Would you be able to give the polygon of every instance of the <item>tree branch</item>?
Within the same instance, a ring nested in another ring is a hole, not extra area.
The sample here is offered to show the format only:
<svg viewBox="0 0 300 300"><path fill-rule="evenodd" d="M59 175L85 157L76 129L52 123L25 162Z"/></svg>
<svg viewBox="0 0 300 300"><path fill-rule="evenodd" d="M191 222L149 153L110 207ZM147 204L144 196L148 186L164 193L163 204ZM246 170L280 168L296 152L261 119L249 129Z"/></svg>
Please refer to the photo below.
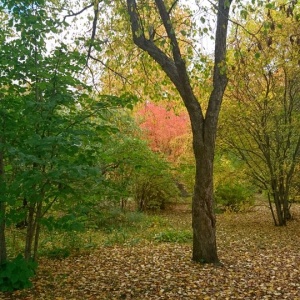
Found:
<svg viewBox="0 0 300 300"><path fill-rule="evenodd" d="M95 0L94 5L94 15L92 29L92 33L89 45L89 47L87 55L87 59L86 64L88 64L88 61L91 56L91 53L93 45L95 39L97 24L99 12L99 0Z"/></svg>
<svg viewBox="0 0 300 300"><path fill-rule="evenodd" d="M91 55L90 54L90 58L94 60L95 61L99 62L101 64L116 75L123 79L125 82L129 82L127 78L120 73L114 70L101 60Z"/></svg>
<svg viewBox="0 0 300 300"><path fill-rule="evenodd" d="M168 11L168 13L169 15L172 11L174 7L175 7L179 0L175 0Z"/></svg>
<svg viewBox="0 0 300 300"><path fill-rule="evenodd" d="M170 17L164 4L163 0L155 0L156 6L159 10L159 14L171 43L173 57L171 58L150 40L146 39L142 26L141 20L139 16L137 7L136 0L127 0L127 7L130 18L133 40L137 46L148 53L160 66L173 83L178 91L183 101L189 112L190 118L193 119L193 124L199 126L199 114L201 119L203 119L203 113L200 104L195 96L192 88L190 82L186 67L185 62L181 56L180 50L174 29L171 23Z"/></svg>
<svg viewBox="0 0 300 300"><path fill-rule="evenodd" d="M215 45L215 58L214 63L213 86L213 90L210 96L209 103L206 114L206 117L210 117L212 121L211 126L216 127L217 125L216 112L219 113L221 107L222 97L228 82L227 73L226 59L227 47L227 31L229 16L229 12L231 1L223 0L219 0L217 15L217 23Z"/></svg>
<svg viewBox="0 0 300 300"><path fill-rule="evenodd" d="M176 64L180 63L182 59L180 50L173 26L168 12L163 1L164 0L155 0L157 7L168 36L171 42L173 56L175 63Z"/></svg>
<svg viewBox="0 0 300 300"><path fill-rule="evenodd" d="M71 11L71 14L64 16L64 19L62 20L66 21L64 20L69 17L73 17L78 15L82 13L86 10L94 6L94 3L91 4L85 7L81 10L75 13Z"/></svg>
<svg viewBox="0 0 300 300"><path fill-rule="evenodd" d="M171 80L176 86L180 86L179 75L177 69L173 60L169 57L159 48L155 45L153 41L146 39L144 31L142 25L141 20L138 13L137 5L135 0L127 0L127 7L130 18L131 24L132 34L134 43L140 48L148 53L162 68L166 73Z"/></svg>

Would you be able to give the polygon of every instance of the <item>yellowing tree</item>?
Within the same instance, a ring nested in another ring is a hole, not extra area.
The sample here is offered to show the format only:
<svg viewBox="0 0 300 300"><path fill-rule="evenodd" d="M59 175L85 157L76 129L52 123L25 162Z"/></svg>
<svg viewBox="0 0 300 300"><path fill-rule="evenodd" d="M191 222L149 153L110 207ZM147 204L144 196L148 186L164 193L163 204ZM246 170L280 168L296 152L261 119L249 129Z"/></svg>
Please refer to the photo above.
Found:
<svg viewBox="0 0 300 300"><path fill-rule="evenodd" d="M291 197L290 193L295 181L295 173L296 167L299 162L300 138L300 73L299 60L300 42L299 21L297 15L297 8L293 2L270 3L265 10L256 11L254 16L250 14L243 28L236 28L232 51L234 65L230 79L230 87L228 91L227 104L228 110L224 117L226 128L222 135L249 167L248 171L258 186L267 192L270 206L275 225L284 225L291 217L289 201Z"/></svg>

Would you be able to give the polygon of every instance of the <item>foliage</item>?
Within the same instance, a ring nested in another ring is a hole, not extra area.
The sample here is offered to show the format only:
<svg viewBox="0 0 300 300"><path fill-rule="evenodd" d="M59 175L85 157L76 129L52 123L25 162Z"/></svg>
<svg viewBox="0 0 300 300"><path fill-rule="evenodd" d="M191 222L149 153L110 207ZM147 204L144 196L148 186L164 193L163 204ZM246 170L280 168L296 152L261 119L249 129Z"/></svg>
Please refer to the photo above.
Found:
<svg viewBox="0 0 300 300"><path fill-rule="evenodd" d="M215 198L217 205L222 207L231 211L235 211L236 212L244 209L254 204L253 195L253 190L246 186L238 183L227 183L225 184L221 184L217 186L215 193Z"/></svg>
<svg viewBox="0 0 300 300"><path fill-rule="evenodd" d="M0 274L0 291L5 292L9 292L22 289L28 288L32 286L30 279L35 275L35 269L37 268L37 264L34 262L26 260L19 254L17 257L10 261L5 262L1 265Z"/></svg>
<svg viewBox="0 0 300 300"><path fill-rule="evenodd" d="M174 112L174 108L166 108L161 105L146 102L141 109L136 112L136 117L138 122L143 130L152 150L160 152L166 155L173 163L183 152L184 148L182 144L188 143L181 137L186 137L188 132L188 124L189 120L187 114L182 112L178 113ZM175 140L181 138L180 143L175 144Z"/></svg>
<svg viewBox="0 0 300 300"><path fill-rule="evenodd" d="M125 207L128 199L133 198L137 205L138 209L142 210L163 208L165 202L172 200L176 200L178 195L178 190L175 184L170 165L162 156L150 150L145 141L140 140L137 131L135 136L129 135L121 131L120 134L116 135L107 146L107 150L104 155L108 160L104 163L109 167L105 173L107 181L105 186L102 190L102 195L107 198L115 199L116 203L123 202Z"/></svg>
<svg viewBox="0 0 300 300"><path fill-rule="evenodd" d="M148 209L155 210L160 209L164 209L167 202L173 202L177 200L179 195L179 192L172 175L166 164L162 162L158 161L154 161L155 157L151 159L152 164L147 167L140 170L135 179L133 189L133 195L138 207L139 211L144 211Z"/></svg>
<svg viewBox="0 0 300 300"><path fill-rule="evenodd" d="M162 103L147 103L140 105L138 110L135 113L135 117L142 131L142 137L147 140L152 150L162 154L170 162L174 169L173 173L174 179L178 187L181 187L181 196L190 195L194 184L194 166L193 152L190 146L191 144L191 135L188 115L177 108L175 103L168 103L167 105Z"/></svg>
<svg viewBox="0 0 300 300"><path fill-rule="evenodd" d="M133 92L145 101L155 102L163 100L179 103L179 96L171 82L164 74L160 67L145 53L141 52L132 42L131 31L128 20L128 15L126 11L126 5L120 1L116 1L105 4L106 8L99 11L98 25L95 39L96 41L95 46L92 50L92 58L96 58L90 60L90 66L95 73L102 69L100 80L105 92L118 95L126 90L131 93ZM191 41L196 30L195 24L190 17L191 12L188 5L174 5L172 13L173 17L173 24L178 31L184 54L188 57L193 56L193 49ZM155 42L170 53L170 48L163 38L165 33L158 16L152 12L155 8L155 3L145 2L141 3L145 5L141 12L146 18L142 21L148 38L151 33L155 35ZM171 0L166 1L166 3L171 6Z"/></svg>

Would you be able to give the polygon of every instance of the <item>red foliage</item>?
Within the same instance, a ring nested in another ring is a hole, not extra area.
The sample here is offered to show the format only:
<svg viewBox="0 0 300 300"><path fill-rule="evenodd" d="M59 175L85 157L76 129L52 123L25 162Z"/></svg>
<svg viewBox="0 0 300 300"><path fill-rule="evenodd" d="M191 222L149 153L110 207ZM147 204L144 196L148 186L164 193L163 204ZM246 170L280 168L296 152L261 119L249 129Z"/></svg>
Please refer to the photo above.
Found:
<svg viewBox="0 0 300 300"><path fill-rule="evenodd" d="M187 113L175 114L174 110L166 108L160 105L153 104L148 102L149 103L145 103L144 107L137 112L137 116L139 119L140 127L145 131L146 137L150 144L151 150L161 152L166 155L172 160L176 159L184 150L182 143L184 141L185 137L189 131L189 119ZM181 143L175 143L179 139Z"/></svg>

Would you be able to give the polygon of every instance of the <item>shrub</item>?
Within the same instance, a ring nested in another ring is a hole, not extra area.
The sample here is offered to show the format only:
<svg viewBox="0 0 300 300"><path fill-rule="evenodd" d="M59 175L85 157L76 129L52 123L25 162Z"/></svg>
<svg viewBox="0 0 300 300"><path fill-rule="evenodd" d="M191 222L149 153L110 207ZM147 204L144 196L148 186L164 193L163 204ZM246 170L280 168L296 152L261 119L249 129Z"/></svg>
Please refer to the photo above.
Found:
<svg viewBox="0 0 300 300"><path fill-rule="evenodd" d="M32 285L30 278L35 275L35 270L37 267L37 263L32 261L28 261L23 258L22 255L18 255L17 257L10 261L5 262L1 265L0 274L0 291L4 292L8 292L16 290L19 290L31 287Z"/></svg>
<svg viewBox="0 0 300 300"><path fill-rule="evenodd" d="M179 191L174 181L169 174L165 173L165 174L161 176L145 177L147 176L136 179L135 184L134 197L138 207L139 211L154 210L164 209L167 202L178 198Z"/></svg>
<svg viewBox="0 0 300 300"><path fill-rule="evenodd" d="M223 206L222 207L231 211L235 211L236 212L242 210L243 208L251 206L253 203L253 192L250 188L245 186L238 183L234 184L230 183L225 183L227 184L220 184L217 188L215 192L215 197L217 205Z"/></svg>

